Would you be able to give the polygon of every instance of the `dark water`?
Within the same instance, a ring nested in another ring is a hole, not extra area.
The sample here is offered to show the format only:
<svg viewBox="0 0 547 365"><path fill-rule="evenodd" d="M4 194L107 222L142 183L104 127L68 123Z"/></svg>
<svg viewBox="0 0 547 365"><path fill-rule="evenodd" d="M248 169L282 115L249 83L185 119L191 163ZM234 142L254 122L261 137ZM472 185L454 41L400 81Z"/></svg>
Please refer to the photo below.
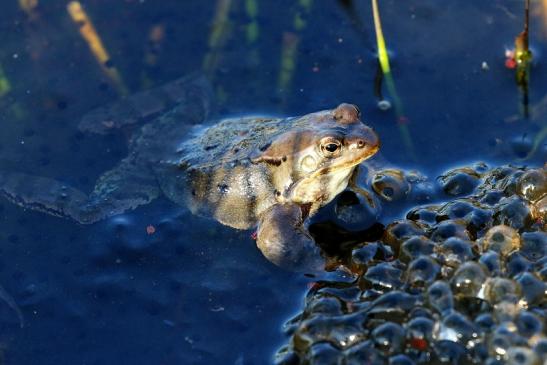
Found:
<svg viewBox="0 0 547 365"><path fill-rule="evenodd" d="M519 1L463 2L459 1L383 1L381 7L384 34L391 54L393 77L414 149L405 148L395 109L379 111L374 86L377 69L376 46L370 5L366 2L286 1L260 2L254 19L246 9L253 1L200 2L104 1L82 3L111 57L110 62L117 69L130 93L163 83L202 68L207 57L217 59L211 70L217 100L215 116L251 113L294 115L330 108L343 101L359 104L365 121L376 129L382 140L382 158L394 165L417 169L433 177L450 168L480 160L493 165L510 162L541 167L547 156L543 141L529 159L519 160L530 152L534 140L546 126L547 108L540 103L547 94L547 79L542 53L547 43L547 4L532 3L530 33L534 61L529 82L530 118L522 118L521 92L515 82L515 71L504 67L504 54L523 27L523 3ZM269 364L274 352L286 341L280 328L286 320L300 310L309 279L274 267L261 256L248 232L238 232L206 219L193 217L186 209L161 199L152 204L88 227L18 207L5 200L0 200L0 283L22 310L25 323L21 329L15 312L6 304L0 305L0 347L5 364L151 364ZM128 136L122 133L105 136L84 135L76 128L81 117L88 111L118 98L121 94L98 65L67 12L67 1L41 1L35 9L24 12L15 1L2 1L0 17L0 67L11 88L0 97L0 167L54 178L89 192L98 176L125 156ZM218 3L230 5L223 41L213 48L208 45ZM284 38L297 45L288 83L280 84ZM163 36L155 43L149 40L153 27L163 29ZM258 28L258 38L249 40L246 35L254 21ZM156 226L155 234L145 232L148 225ZM384 86L383 95L394 102Z"/></svg>

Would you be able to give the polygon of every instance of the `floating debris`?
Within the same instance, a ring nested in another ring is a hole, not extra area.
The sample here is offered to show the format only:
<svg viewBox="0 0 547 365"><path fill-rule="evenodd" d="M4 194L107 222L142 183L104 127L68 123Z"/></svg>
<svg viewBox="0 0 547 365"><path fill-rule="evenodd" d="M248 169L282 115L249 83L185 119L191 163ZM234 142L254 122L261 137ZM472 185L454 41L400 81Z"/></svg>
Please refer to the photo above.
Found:
<svg viewBox="0 0 547 365"><path fill-rule="evenodd" d="M149 235L154 235L152 234L156 233L156 229L155 226L151 225L148 225L146 228L146 233Z"/></svg>
<svg viewBox="0 0 547 365"><path fill-rule="evenodd" d="M391 104L388 100L382 99L383 100L379 100L377 104L378 108L383 111L386 111L392 108Z"/></svg>

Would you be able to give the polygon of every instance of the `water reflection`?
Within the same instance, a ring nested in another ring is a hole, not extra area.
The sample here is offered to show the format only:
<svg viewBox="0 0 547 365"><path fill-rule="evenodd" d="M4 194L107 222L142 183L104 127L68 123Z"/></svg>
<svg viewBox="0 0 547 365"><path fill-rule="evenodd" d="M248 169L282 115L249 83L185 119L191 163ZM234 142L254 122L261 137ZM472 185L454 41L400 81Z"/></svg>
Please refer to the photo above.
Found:
<svg viewBox="0 0 547 365"><path fill-rule="evenodd" d="M431 181L442 172L480 158L493 166L508 162L540 167L547 159L545 141L545 74L540 71L545 40L545 2L531 2L530 43L534 53L529 90L530 122L521 118L513 71L505 69L503 53L522 26L522 2L504 1L485 4L429 1L381 2L382 23L388 42L392 70L408 119L412 121L410 136L416 150L416 162L400 148L403 143L394 123L393 110L378 110L373 81L377 71L370 4L354 2L351 18L338 3L223 1L204 5L199 2L93 1L81 2L117 69L131 93L158 86L201 68L210 53L218 115L226 116L253 113L280 115L299 115L349 101L360 105L364 121L376 128L383 142L381 153L389 165L416 168ZM161 199L128 215L125 222L105 222L83 227L15 207L4 200L0 204L2 253L0 282L21 308L26 322L21 331L14 311L3 303L0 314L4 327L0 338L6 359L14 363L71 363L86 362L177 363L268 363L271 353L285 341L278 330L284 319L300 309L305 279L280 271L263 260L246 233L238 233L189 215ZM120 95L93 56L67 12L67 1L6 1L0 15L0 124L0 170L18 170L61 180L81 191L91 191L99 174L109 170L126 155L131 132L97 137L77 131L78 120L89 111L116 100ZM489 217L466 200L443 207L440 217L449 223L437 222L437 208L426 206L413 208L411 219L437 225L435 233L439 240L451 233L463 234L460 218L474 224L468 233L481 231ZM443 333L434 350L440 360L462 355L462 344L451 341L450 333L483 331L500 318L479 314L472 325L457 316L443 322ZM542 281L528 271L533 252L511 256L509 271L523 288L526 303L537 303ZM499 205L496 218L507 225L527 223L527 215L534 213L516 199L491 192L485 193L481 204ZM350 356L356 360L376 357L374 346L387 341L400 346L397 324L388 324L375 331L371 341L354 347ZM507 351L507 359L531 357L523 347L504 348L511 328L502 327L495 331L493 351ZM442 262L453 263L468 255L459 242L444 245L437 254ZM386 224L403 217L413 205L383 204L379 218ZM428 346L429 337L420 335L429 322L412 323L410 343L414 354ZM396 254L378 244L369 246L373 252L358 252L363 262L370 256L386 261ZM493 272L502 272L500 253L485 252L480 261ZM401 245L400 250L413 262L416 251L429 250L430 245ZM415 230L400 222L389 229L393 240ZM338 348L315 344L308 356L340 352ZM518 315L519 328L534 328L533 312ZM415 288L431 279L424 268L411 275ZM377 295L373 274L361 283L370 298ZM361 288L323 288L358 297ZM361 334L340 332L340 338L353 344ZM351 229L353 209L350 203L344 208ZM496 282L489 286L496 293L507 287ZM216 29L223 42L209 42ZM540 340L533 349L538 353L545 347ZM145 230L150 224L157 229L152 235ZM298 38L282 41L287 32ZM417 261L415 268L433 267ZM526 338L533 337L534 331L521 333ZM362 21L356 32L356 13ZM382 316L379 303L373 315ZM358 255L350 250L344 258ZM454 177L446 182L467 180Z"/></svg>

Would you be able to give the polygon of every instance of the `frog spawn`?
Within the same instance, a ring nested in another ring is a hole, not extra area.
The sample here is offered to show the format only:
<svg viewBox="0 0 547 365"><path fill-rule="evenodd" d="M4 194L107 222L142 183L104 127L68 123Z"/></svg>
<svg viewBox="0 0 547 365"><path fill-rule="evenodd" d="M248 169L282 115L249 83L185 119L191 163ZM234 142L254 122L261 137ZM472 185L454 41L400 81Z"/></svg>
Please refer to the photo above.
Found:
<svg viewBox="0 0 547 365"><path fill-rule="evenodd" d="M490 170L481 165L446 172L438 182L437 190L450 202L412 207L405 218L387 225L381 239L374 242L356 245L347 264L353 273L339 274L345 278L318 282L308 291L304 311L288 322L286 329L291 341L276 354L276 364L416 364L421 363L474 364L539 364L547 361L547 334L545 324L547 301L547 241L545 208L541 206L546 198L546 169L524 169L507 166ZM383 184L373 191L385 202L400 191L387 187L384 183L394 184L396 173L389 172L386 176L372 181ZM405 184L402 195L419 201Z"/></svg>

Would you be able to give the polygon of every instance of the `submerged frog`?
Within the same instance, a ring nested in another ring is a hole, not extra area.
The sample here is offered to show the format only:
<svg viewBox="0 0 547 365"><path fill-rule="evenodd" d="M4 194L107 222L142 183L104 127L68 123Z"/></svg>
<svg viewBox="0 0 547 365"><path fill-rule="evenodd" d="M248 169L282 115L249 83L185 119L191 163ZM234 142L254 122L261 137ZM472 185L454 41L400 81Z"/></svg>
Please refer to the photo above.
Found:
<svg viewBox="0 0 547 365"><path fill-rule="evenodd" d="M193 213L212 217L223 224L240 229L257 228L257 245L267 258L278 265L295 268L299 266L308 267L321 263L319 251L304 225L305 220L345 189L357 165L376 153L379 147L379 139L373 130L361 122L359 110L354 105L342 104L333 109L290 118L246 117L223 120L208 127L198 124L205 120L207 113L207 91L201 90L203 82L196 79L184 79L178 83L193 91L178 95L177 104L172 110L142 127L130 141L128 156L113 169L102 175L89 195L51 179L11 173L0 176L0 189L6 196L20 205L59 216L68 217L85 224L94 222L150 202L162 193L175 203L187 205ZM101 133L117 126L135 122L139 118L130 118L124 121L112 121L105 110L98 110L100 117L84 118L82 125L85 129ZM145 109L150 114L158 108L152 107Z"/></svg>

